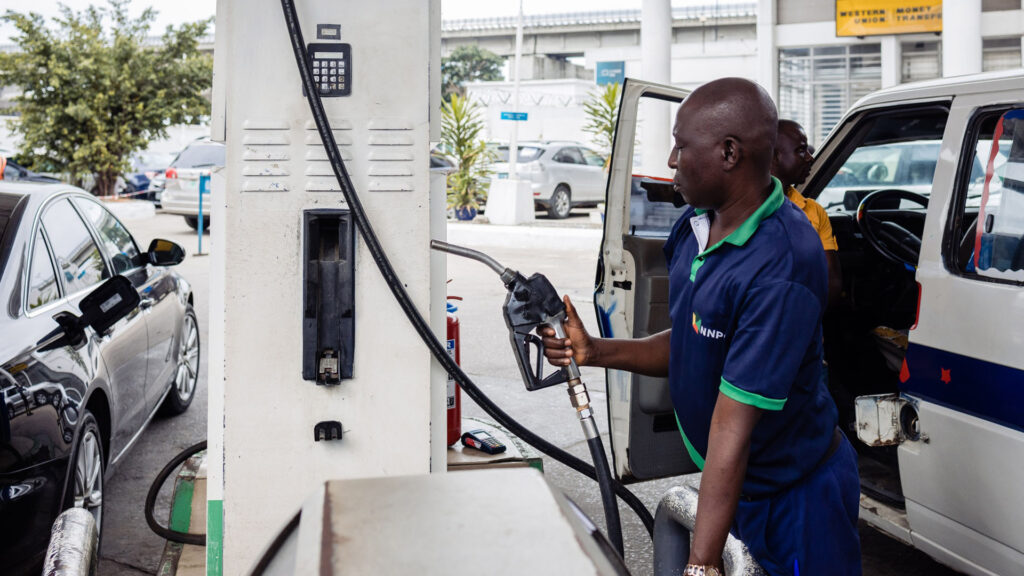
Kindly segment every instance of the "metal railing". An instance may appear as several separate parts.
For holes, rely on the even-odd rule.
[[[688,476],[683,485],[673,488],[662,497],[655,516],[654,543],[654,576],[678,576],[689,558],[691,534],[694,528],[697,507],[699,479],[695,476]],[[725,573],[731,576],[767,576],[745,545],[730,534],[727,539],[723,554]]]

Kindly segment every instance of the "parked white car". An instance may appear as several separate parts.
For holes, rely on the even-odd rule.
[[[573,142],[523,142],[517,146],[517,178],[530,181],[536,206],[546,210],[551,218],[560,219],[566,218],[574,206],[595,206],[605,200],[606,173],[604,169],[605,159],[595,151]],[[495,179],[509,178],[509,145],[500,145],[494,150],[498,161],[489,168]]]
[[[164,213],[183,215],[186,222],[193,230],[199,227],[199,194],[201,177],[210,175],[212,168],[224,166],[226,149],[223,144],[205,138],[193,142],[180,152],[166,171],[164,188],[160,200]],[[203,230],[207,229],[210,222],[209,189],[203,193]]]

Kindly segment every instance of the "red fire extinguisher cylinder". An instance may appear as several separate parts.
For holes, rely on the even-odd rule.
[[[452,374],[448,374],[447,389],[447,444],[451,446],[458,442],[461,436],[461,410],[460,406],[461,396],[461,390],[459,385]],[[447,306],[447,336],[446,347],[447,351],[457,364],[461,365],[460,358],[460,331],[459,320],[456,314],[458,308],[448,301]],[[451,296],[448,300],[460,300],[463,298]]]

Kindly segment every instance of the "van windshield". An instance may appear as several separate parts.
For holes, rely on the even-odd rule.
[[[868,194],[877,190],[898,189],[929,196],[940,150],[948,112],[942,108],[905,114],[881,115],[865,122],[863,128],[854,135],[854,142],[841,165],[831,174],[816,199],[826,209],[856,210],[861,200]]]

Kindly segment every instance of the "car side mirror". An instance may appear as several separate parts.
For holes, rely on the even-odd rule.
[[[172,266],[181,263],[185,257],[185,251],[181,246],[171,241],[162,239],[153,239],[147,252],[150,263],[157,266]]]
[[[84,340],[84,330],[87,326],[92,327],[97,334],[104,335],[115,324],[137,308],[140,302],[139,293],[126,277],[118,275],[107,280],[82,299],[79,306],[82,313],[80,317],[67,312],[57,314],[54,319],[60,326],[36,345],[40,351],[52,350],[66,345],[77,346]]]

